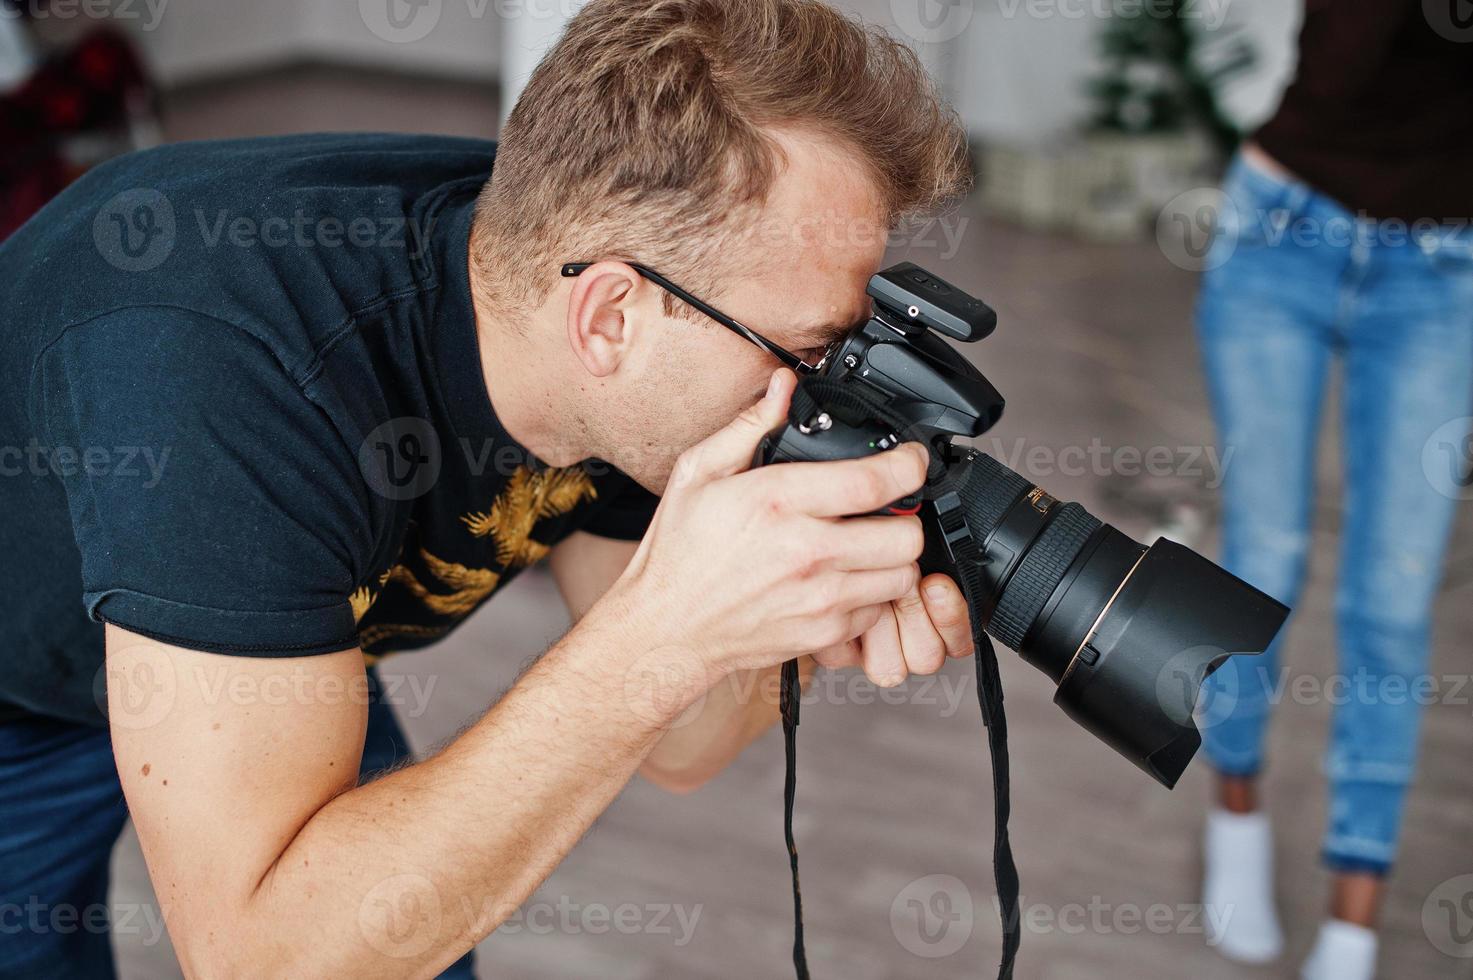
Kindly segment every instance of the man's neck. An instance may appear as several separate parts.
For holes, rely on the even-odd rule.
[[[540,310],[512,323],[496,312],[475,287],[476,275],[473,266],[471,279],[481,370],[498,422],[516,442],[540,460],[555,466],[569,465],[591,455],[582,444],[584,432],[573,409],[570,384],[561,376],[566,364],[553,351],[540,349],[553,325],[538,322]]]

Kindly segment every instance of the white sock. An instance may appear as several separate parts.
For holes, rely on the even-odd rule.
[[[1203,901],[1208,943],[1229,959],[1247,963],[1264,963],[1279,957],[1284,941],[1273,900],[1273,858],[1271,829],[1267,816],[1261,812],[1237,814],[1213,808],[1208,815],[1205,839],[1205,869]]]
[[[1329,919],[1322,924],[1315,946],[1301,969],[1301,980],[1373,980],[1377,949],[1377,934],[1371,929],[1339,920]]]

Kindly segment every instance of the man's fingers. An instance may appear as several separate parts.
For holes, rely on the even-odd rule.
[[[858,639],[854,638],[816,652],[812,654],[815,663],[824,668],[833,670],[857,666],[860,664],[861,648]]]
[[[920,590],[929,619],[945,646],[947,657],[963,657],[972,654],[974,644],[968,610],[960,589],[950,577],[941,572],[924,577],[920,584]]]
[[[843,573],[843,581],[839,600],[841,608],[858,609],[865,606],[888,603],[917,588],[919,574],[914,564],[899,567]]]
[[[817,532],[818,537],[833,547],[833,566],[841,571],[893,568],[915,562],[919,558],[924,546],[924,532],[919,518],[912,516],[862,517],[829,522]]]
[[[906,663],[902,649],[898,625],[892,606],[883,612],[874,626],[865,632],[861,638],[861,665],[867,677],[878,686],[887,688],[897,686],[906,679]]]
[[[790,463],[772,468],[770,478],[778,482],[778,492],[786,503],[794,509],[814,516],[831,517],[866,514],[919,490],[925,480],[929,454],[920,444],[909,443],[871,456],[832,462],[808,463]]]
[[[931,675],[940,669],[946,657],[946,647],[937,629],[933,624],[918,587],[895,601],[894,605],[899,631],[902,652],[909,672],[922,675]]]
[[[680,455],[668,489],[705,483],[746,470],[751,464],[753,456],[762,437],[785,421],[790,398],[796,385],[796,376],[785,367],[774,372],[764,397],[739,415],[729,424]]]

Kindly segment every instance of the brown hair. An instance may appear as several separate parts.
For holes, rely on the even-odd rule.
[[[538,305],[557,279],[559,263],[617,256],[651,265],[693,290],[719,295],[711,280],[720,239],[756,214],[777,174],[777,146],[764,131],[792,126],[847,141],[871,171],[889,225],[936,208],[967,190],[969,177],[965,138],[953,111],[942,102],[913,52],[878,28],[866,28],[818,0],[590,0],[534,72],[502,132],[493,175],[478,200],[472,254],[499,299]]]

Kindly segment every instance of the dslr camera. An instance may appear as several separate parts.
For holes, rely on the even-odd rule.
[[[1080,504],[1062,502],[993,458],[953,440],[981,436],[999,420],[1005,404],[997,389],[945,339],[972,344],[993,332],[998,318],[989,306],[912,263],[901,263],[876,274],[869,283],[872,316],[832,347],[819,368],[795,393],[787,424],[766,435],[757,452],[756,464],[844,459],[882,452],[904,441],[921,441],[933,455],[927,482],[916,497],[892,503],[886,514],[918,513],[926,533],[922,572],[947,572],[962,586],[988,634],[1049,676],[1056,686],[1055,702],[1075,721],[1169,789],[1174,786],[1201,743],[1192,715],[1201,683],[1230,655],[1263,652],[1287,618],[1288,608],[1187,548],[1163,538],[1146,547],[1090,514]]]

